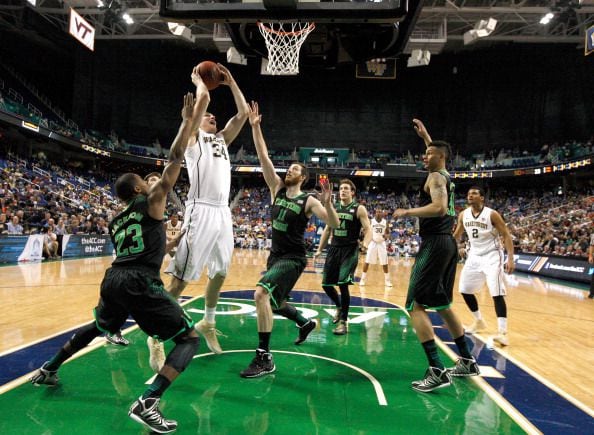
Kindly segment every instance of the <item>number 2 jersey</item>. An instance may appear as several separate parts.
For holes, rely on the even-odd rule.
[[[116,258],[111,264],[115,266],[130,265],[149,267],[159,271],[165,254],[165,232],[162,220],[153,219],[148,213],[148,201],[146,196],[138,195],[130,202],[128,206],[111,221],[108,226],[111,239],[116,251]]]
[[[226,143],[221,133],[212,134],[199,130],[196,144],[186,149],[185,159],[190,182],[190,188],[187,199],[190,202],[222,206],[228,206],[231,181],[230,162]]]
[[[472,212],[472,208],[469,207],[463,211],[463,225],[468,237],[470,245],[469,255],[483,255],[493,251],[502,249],[502,245],[499,237],[499,233],[492,223],[491,218],[492,209],[488,207],[483,207],[482,211],[475,217]]]

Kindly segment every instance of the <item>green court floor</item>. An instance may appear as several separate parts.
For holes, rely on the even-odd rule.
[[[463,434],[525,433],[476,383],[466,379],[456,379],[451,387],[427,394],[417,393],[410,388],[410,382],[423,376],[426,366],[425,357],[404,312],[396,308],[353,307],[349,335],[333,336],[330,306],[311,304],[295,304],[318,321],[318,327],[301,346],[292,344],[298,333],[293,323],[287,320],[275,320],[271,343],[277,369],[275,373],[261,378],[243,380],[238,373],[251,362],[257,342],[255,310],[252,300],[222,298],[216,325],[227,337],[219,337],[225,354],[211,355],[203,342],[195,359],[164,396],[161,408],[165,417],[178,420],[178,434]],[[125,335],[133,342],[126,348],[106,344],[65,364],[60,371],[61,385],[55,388],[37,387],[24,383],[0,396],[0,407],[3,411],[0,426],[1,434],[144,434],[142,427],[127,417],[128,406],[146,389],[145,383],[151,378],[145,334],[135,328]],[[197,299],[185,306],[196,320],[202,318],[203,299]]]

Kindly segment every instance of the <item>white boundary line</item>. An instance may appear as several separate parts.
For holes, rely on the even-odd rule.
[[[575,406],[592,417],[594,417],[594,410],[589,407],[560,388],[533,370],[517,360],[502,349],[497,347],[497,352],[506,358],[506,359],[520,368],[544,385],[549,388],[562,397],[567,400]],[[482,335],[473,334],[477,337],[486,343],[486,341]]]
[[[380,383],[377,379],[368,372],[358,367],[342,361],[318,355],[306,353],[295,352],[291,351],[271,350],[271,353],[276,354],[284,354],[302,356],[310,357],[324,360],[339,364],[358,372],[367,378],[371,383],[375,391],[378,402],[380,406],[387,406],[387,401]],[[254,353],[253,348],[248,350],[236,350],[224,351],[223,354],[232,353]],[[214,353],[207,353],[205,354],[195,355],[194,359],[212,355]]]

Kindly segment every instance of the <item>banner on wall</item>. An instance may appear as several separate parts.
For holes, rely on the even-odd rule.
[[[0,238],[0,263],[17,263],[21,254],[26,246],[29,236],[14,236],[2,235]]]
[[[113,246],[109,236],[105,235],[64,235],[62,242],[62,257],[65,258],[80,257],[97,256],[110,255],[113,251]]]
[[[594,272],[594,265],[590,264],[584,259],[577,259],[566,257],[551,257],[542,255],[528,254],[514,254],[514,262],[517,271],[532,273],[549,277],[566,280],[589,283]]]
[[[43,245],[45,236],[41,234],[28,236],[24,248],[18,258],[18,261],[41,261],[43,258]]]

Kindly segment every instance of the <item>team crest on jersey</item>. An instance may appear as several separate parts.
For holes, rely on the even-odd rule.
[[[305,200],[299,200],[296,202],[300,205],[303,205],[304,201]]]

